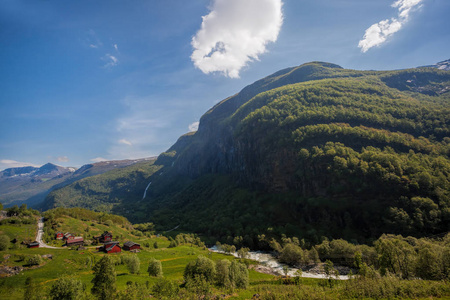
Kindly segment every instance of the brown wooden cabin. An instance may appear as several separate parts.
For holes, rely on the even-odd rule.
[[[97,240],[101,243],[105,243],[112,242],[113,237],[111,232],[106,231],[104,232],[99,236],[93,238]]]
[[[80,245],[82,246],[84,245],[84,241],[83,237],[76,237],[66,240],[66,246],[68,247]]]
[[[130,251],[132,250],[136,250],[140,249],[140,244],[130,241],[128,241],[124,243],[123,248],[125,250]]]

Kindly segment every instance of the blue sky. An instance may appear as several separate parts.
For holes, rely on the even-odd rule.
[[[50,162],[65,166],[78,166],[95,161],[155,156],[167,149],[183,134],[194,129],[202,114],[219,101],[237,92],[247,85],[280,69],[318,60],[335,63],[347,68],[366,70],[399,69],[431,64],[450,58],[450,0],[191,0],[86,1],[28,0],[1,0],[0,5],[0,109],[2,124],[0,128],[0,169],[16,166],[44,164]]]

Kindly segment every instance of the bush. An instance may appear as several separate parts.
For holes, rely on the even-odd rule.
[[[147,271],[149,274],[149,276],[160,277],[164,276],[163,275],[162,266],[161,261],[154,259],[156,258],[151,258]]]
[[[10,240],[9,236],[5,235],[0,235],[0,251],[7,250],[9,248]]]
[[[42,257],[39,255],[34,255],[30,257],[29,257],[27,261],[28,265],[40,265],[42,262]]]
[[[55,282],[52,286],[50,292],[50,299],[56,300],[63,299],[79,299],[83,297],[85,287],[83,285],[81,281],[73,278],[67,277],[62,277]]]
[[[131,274],[138,274],[139,272],[140,266],[140,262],[139,258],[135,255],[132,255],[123,257],[124,258],[124,262],[127,267],[127,268]]]
[[[177,296],[179,291],[179,287],[177,283],[173,281],[166,279],[162,278],[158,280],[157,280],[153,287],[152,288],[152,293],[154,297],[161,298],[166,297],[170,299],[178,297]]]
[[[200,255],[195,261],[192,261],[187,264],[184,271],[184,278],[187,282],[188,279],[193,279],[196,277],[203,277],[206,281],[211,282],[214,280],[216,274],[215,263],[210,259],[204,256]]]

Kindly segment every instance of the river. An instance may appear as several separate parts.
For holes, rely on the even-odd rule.
[[[279,262],[272,254],[258,251],[249,251],[247,258],[258,262],[262,265],[270,268],[273,272],[281,275],[284,274],[283,268],[288,265]],[[327,275],[322,273],[314,273],[310,272],[302,271],[302,277],[309,278],[316,278],[323,279],[327,278]],[[293,277],[299,276],[295,273],[300,269],[288,266],[288,276]],[[209,248],[210,251],[220,253],[231,255],[238,257],[237,252],[229,254],[218,250],[216,246],[212,246],[214,247]],[[344,275],[340,275],[339,277],[334,279],[343,280],[348,280],[350,276]]]

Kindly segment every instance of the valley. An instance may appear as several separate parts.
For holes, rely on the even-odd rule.
[[[6,245],[0,253],[4,270],[20,270],[18,275],[6,274],[0,281],[1,299],[16,299],[30,291],[41,291],[40,298],[49,298],[63,278],[78,288],[80,299],[89,299],[98,293],[96,272],[105,264],[115,275],[112,296],[118,299],[146,299],[152,296],[161,299],[258,299],[409,298],[450,297],[450,118],[450,75],[445,62],[433,66],[391,71],[362,71],[345,69],[332,63],[313,62],[282,70],[257,81],[218,103],[202,116],[198,130],[181,136],[175,144],[155,158],[129,161],[95,163],[76,170],[46,164],[44,169],[10,169],[2,171],[1,184],[17,191],[36,184],[43,189],[32,197],[6,201],[0,231]],[[141,245],[140,252],[99,253],[99,236],[109,232],[117,243],[109,245],[115,251],[128,241]],[[56,239],[57,233],[69,233],[83,241],[83,247],[61,247],[68,242]],[[27,248],[39,232],[44,247]],[[147,274],[160,266],[164,277]],[[40,210],[29,209],[23,201]],[[19,178],[24,181],[13,184]]]

